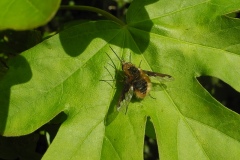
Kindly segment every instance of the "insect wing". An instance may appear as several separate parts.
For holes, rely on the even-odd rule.
[[[155,77],[161,82],[167,82],[175,80],[174,79],[172,76],[165,74],[154,72],[143,70],[143,72],[149,76],[151,76]]]
[[[130,102],[133,96],[134,91],[133,90],[133,86],[128,84],[126,84],[125,83],[124,88],[122,92],[121,96],[118,102],[117,109],[119,111],[125,110],[125,114],[127,111],[128,104],[130,103]]]

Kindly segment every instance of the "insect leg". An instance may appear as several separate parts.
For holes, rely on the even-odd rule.
[[[111,64],[112,68],[114,66],[114,69],[117,70],[117,68],[115,64],[109,55],[105,52],[113,64],[113,66]],[[109,65],[110,65],[110,64],[109,63]]]
[[[108,68],[104,66],[104,68],[105,68],[112,78],[114,81],[114,79],[112,75],[108,69],[106,69]]]
[[[155,99],[157,98],[153,97],[150,93],[148,94],[151,98]]]
[[[142,59],[139,64],[139,69],[142,62]]]
[[[114,88],[113,85],[112,85],[107,81],[115,81],[112,75],[109,70],[108,70],[106,66],[104,66],[104,67],[110,75],[112,78],[112,80],[101,80],[99,81],[103,81],[107,83],[113,88]]]

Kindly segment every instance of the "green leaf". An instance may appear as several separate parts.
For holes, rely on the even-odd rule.
[[[240,7],[240,2],[210,1],[167,1],[133,1],[127,13],[127,26],[122,26],[110,21],[87,22],[69,28],[16,57],[9,62],[10,69],[0,83],[1,96],[0,101],[1,106],[0,117],[0,132],[6,136],[17,136],[31,133],[52,119],[61,112],[65,112],[68,116],[62,124],[57,135],[42,159],[143,159],[143,147],[146,121],[148,116],[154,127],[161,159],[237,159],[240,155],[240,115],[226,108],[216,100],[201,86],[196,77],[208,75],[216,77],[226,82],[239,92],[240,86],[238,79],[240,79],[240,44],[240,20],[224,16],[228,12],[234,11]],[[133,99],[128,108],[126,115],[121,112],[116,112],[116,105],[122,86],[121,80],[114,68],[107,64],[112,62],[105,53],[108,53],[116,65],[121,68],[119,60],[112,52],[109,46],[113,48],[116,53],[126,61],[129,61],[131,51],[131,62],[138,66],[140,62],[143,69],[168,74],[174,77],[174,81],[166,83],[166,88],[160,89],[153,89],[150,93],[154,98],[148,96],[142,101]],[[110,81],[113,87],[99,80],[112,80],[110,73],[117,78],[116,83]],[[155,81],[153,87],[158,86]],[[109,73],[104,67],[108,67]]]
[[[61,1],[59,0],[54,0],[43,2],[40,0],[16,0],[18,1],[12,0],[1,0],[0,3],[0,30],[8,29],[21,30],[25,30],[35,28],[45,24],[54,16],[59,6]]]

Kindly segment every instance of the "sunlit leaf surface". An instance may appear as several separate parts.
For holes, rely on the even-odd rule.
[[[52,119],[61,112],[66,112],[67,118],[61,126],[55,138],[42,159],[143,159],[143,148],[146,120],[149,115],[155,129],[161,159],[238,159],[240,155],[240,115],[226,108],[213,98],[199,83],[196,78],[203,75],[214,76],[226,82],[240,92],[240,31],[240,21],[223,15],[240,8],[240,2],[191,0],[179,1],[151,1],[134,1],[128,10],[126,26],[122,26],[110,21],[88,22],[71,27],[23,53],[9,62],[9,70],[5,76],[0,82],[1,107],[0,114],[0,132],[6,136],[17,136],[31,133]],[[115,107],[122,87],[122,76],[116,76],[119,72],[109,65],[111,62],[106,53],[110,55],[116,66],[121,70],[121,65],[117,57],[111,52],[110,45],[116,53],[126,61],[129,61],[131,52],[131,62],[138,66],[141,61],[141,69],[168,74],[174,77],[174,81],[167,82],[164,87],[158,87],[150,92],[152,98],[148,96],[142,101],[134,99],[129,104],[127,113],[117,112]],[[112,86],[100,80],[112,80],[110,73],[119,79],[110,82]],[[108,67],[109,73],[104,67]]]

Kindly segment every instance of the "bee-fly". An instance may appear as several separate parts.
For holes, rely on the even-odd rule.
[[[138,98],[140,99],[144,99],[149,93],[151,89],[152,84],[150,79],[149,76],[159,77],[162,80],[167,81],[165,80],[169,81],[173,80],[172,76],[165,74],[154,72],[143,70],[141,68],[137,67],[133,64],[130,62],[125,62],[125,61],[120,59],[120,58],[110,46],[111,49],[119,60],[120,60],[122,66],[122,70],[124,73],[124,82],[123,89],[118,101],[117,108],[118,112],[123,106],[126,106],[127,107],[129,102],[131,101],[133,94]],[[115,64],[113,64],[115,68],[116,68]]]

